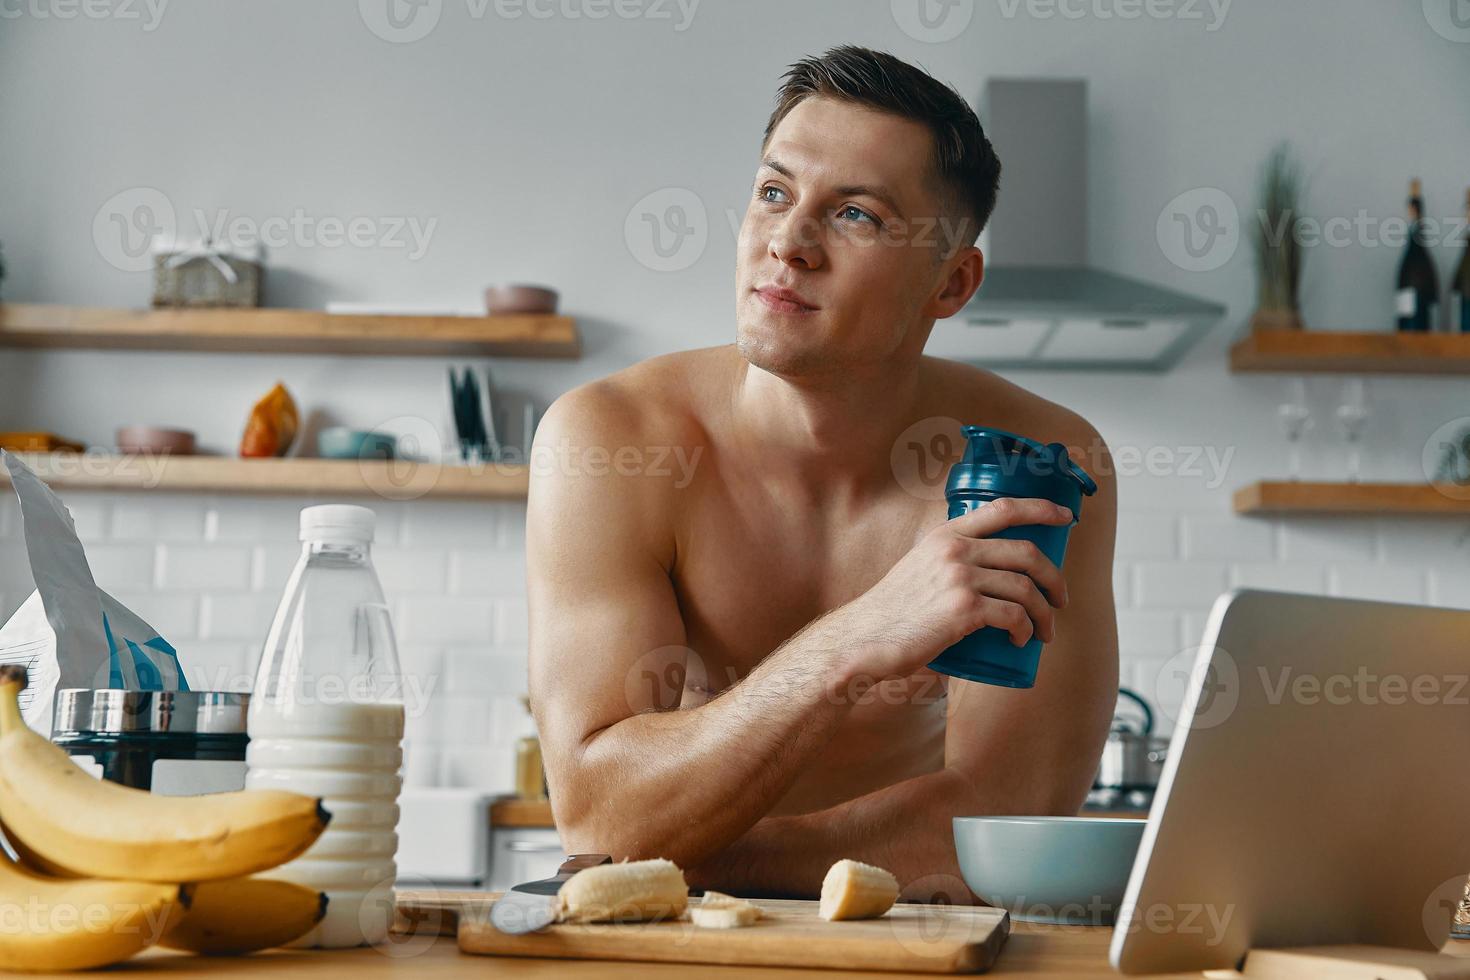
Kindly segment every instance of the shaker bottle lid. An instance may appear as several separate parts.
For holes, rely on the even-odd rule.
[[[1097,484],[1084,470],[1069,458],[1068,450],[1060,442],[1046,445],[1006,431],[979,426],[963,426],[962,431],[967,441],[962,459],[951,470],[948,489],[990,491],[1012,496],[1032,496],[1057,500],[1058,494],[1075,499],[1096,494]],[[1062,491],[1062,487],[1068,487],[1070,492]]]
[[[302,509],[300,517],[300,541],[358,541],[366,543],[372,542],[375,530],[375,512],[369,508],[356,505],[318,505]]]

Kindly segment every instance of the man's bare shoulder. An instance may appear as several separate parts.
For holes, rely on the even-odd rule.
[[[1060,442],[1067,446],[1085,467],[1087,459],[1095,459],[1107,453],[1106,444],[1093,424],[1079,413],[1047,399],[988,370],[973,365],[925,356],[924,366],[929,375],[935,395],[946,412],[965,424],[989,425],[1045,443]]]

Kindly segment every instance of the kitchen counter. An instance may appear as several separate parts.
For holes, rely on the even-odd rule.
[[[482,978],[487,976],[581,978],[680,980],[696,969],[704,980],[819,980],[823,977],[935,976],[931,974],[906,974],[629,962],[513,958],[460,955],[452,937],[415,937],[379,948],[336,951],[274,951],[243,958],[205,958],[159,950],[150,951],[117,968],[119,975],[131,978],[213,976],[286,976],[308,980],[370,980],[374,978]],[[1016,922],[991,976],[1022,975],[1034,978],[1117,978],[1106,961],[1112,929],[1056,926]],[[1195,978],[1203,974],[1170,975]]]

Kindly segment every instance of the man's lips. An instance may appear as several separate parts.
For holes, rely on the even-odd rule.
[[[811,303],[795,291],[776,286],[764,286],[755,290],[756,295],[767,308],[777,312],[795,314],[802,314],[814,312],[820,308]]]

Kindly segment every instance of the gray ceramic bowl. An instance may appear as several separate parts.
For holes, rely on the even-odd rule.
[[[956,851],[963,878],[970,889],[990,904],[1009,910],[1014,918],[1026,921],[1110,925],[1114,923],[1147,821],[1140,819],[999,816],[993,817],[958,817],[953,820]]]

